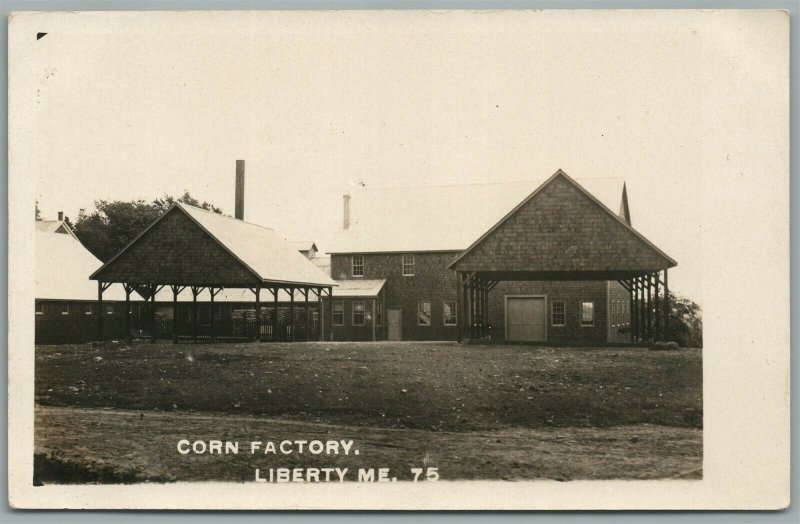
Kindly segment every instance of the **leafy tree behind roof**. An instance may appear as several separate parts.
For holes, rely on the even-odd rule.
[[[144,200],[120,201],[96,200],[94,204],[95,210],[89,213],[82,209],[72,227],[76,235],[88,250],[104,263],[126,246],[173,204],[179,202],[198,207],[217,213],[222,214],[221,208],[205,201],[201,202],[185,191],[183,195],[177,198],[169,195],[165,195],[150,202]]]

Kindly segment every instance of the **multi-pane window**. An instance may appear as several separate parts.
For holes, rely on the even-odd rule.
[[[552,301],[551,304],[551,324],[554,326],[565,326],[566,320],[565,305],[565,301]]]
[[[361,326],[365,325],[365,305],[363,301],[353,302],[352,321],[352,325],[357,326]]]
[[[611,320],[612,326],[617,326],[618,322],[618,307],[617,309],[618,304],[616,300],[612,300],[611,303]]]
[[[383,312],[382,301],[377,301],[375,304],[375,321],[377,326],[382,326],[383,322]]]
[[[114,311],[114,309],[113,305],[107,305],[106,307],[106,311],[107,315],[113,315]]]
[[[418,325],[423,326],[431,326],[431,302],[418,302]]]
[[[581,326],[594,326],[594,302],[581,302]]]
[[[63,304],[61,310],[61,314],[64,315],[68,315],[69,313],[69,305],[67,304]]]
[[[355,277],[359,277],[364,275],[364,257],[361,255],[353,255],[352,258],[352,269],[351,274]]]
[[[454,301],[444,301],[443,306],[443,311],[444,325],[457,325],[457,303]]]
[[[35,314],[38,315],[42,315],[43,313],[43,303],[40,302],[35,304]]]
[[[340,326],[344,324],[344,305],[342,301],[338,301],[333,303],[332,310],[332,324]]]
[[[402,254],[402,272],[403,276],[414,276],[415,272],[415,258],[413,254]]]
[[[92,315],[94,312],[94,308],[93,304],[87,304],[85,307],[85,315]]]

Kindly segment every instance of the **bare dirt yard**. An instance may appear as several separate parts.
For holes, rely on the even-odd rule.
[[[216,480],[253,481],[255,468],[298,467],[388,467],[399,480],[411,479],[411,467],[437,467],[442,480],[467,479],[499,479],[700,478],[702,474],[702,361],[700,350],[655,351],[639,348],[572,348],[466,345],[442,343],[378,343],[206,344],[125,344],[36,347],[36,472],[41,482],[108,482]],[[249,441],[352,439],[360,455],[249,455]],[[238,455],[178,454],[176,446],[179,439],[237,441],[248,448]]]

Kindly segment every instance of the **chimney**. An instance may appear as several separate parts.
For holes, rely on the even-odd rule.
[[[64,219],[64,215],[63,211],[58,211],[58,221],[63,221]]]
[[[349,229],[350,223],[350,201],[351,197],[348,193],[343,196],[343,210],[344,214],[343,219],[343,229]]]
[[[236,160],[236,175],[235,198],[235,218],[239,220],[244,220],[244,201],[245,179],[245,160]]]

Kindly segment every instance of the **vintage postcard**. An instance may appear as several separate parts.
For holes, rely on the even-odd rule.
[[[778,509],[789,504],[789,16],[778,10],[658,11],[408,11],[347,11],[14,13],[9,20],[9,502],[17,508],[275,509]]]

